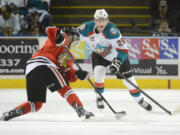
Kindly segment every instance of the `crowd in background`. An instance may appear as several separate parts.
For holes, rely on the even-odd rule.
[[[50,11],[51,0],[0,0],[0,36],[9,36],[13,35],[18,36],[24,36],[28,35],[37,36],[41,36],[45,35],[45,29],[46,27],[51,25],[52,23],[53,18],[49,11]],[[168,36],[177,35],[173,33],[180,33],[180,0],[148,0],[150,9],[150,14],[151,16],[149,24],[151,30],[155,31],[154,32],[153,36]]]
[[[180,31],[180,0],[149,0],[150,8],[150,13],[151,17],[150,22],[150,29],[155,31],[154,36],[167,36],[180,35],[178,34]]]
[[[50,8],[50,5],[51,1],[49,0],[0,0],[0,35],[3,36],[9,36],[13,35],[15,36],[19,36],[23,35],[24,36],[28,35],[37,36],[45,35],[45,31],[44,31],[46,27],[51,25],[52,23],[52,16],[49,12]]]

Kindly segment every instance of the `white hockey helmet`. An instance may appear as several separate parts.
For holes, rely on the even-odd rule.
[[[95,19],[100,19],[101,18],[108,19],[108,14],[105,9],[98,9],[95,11],[94,18]]]

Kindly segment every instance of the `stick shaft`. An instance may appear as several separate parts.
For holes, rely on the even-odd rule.
[[[113,113],[117,113],[116,112],[111,106],[101,93],[98,91],[97,92],[99,95],[105,102],[111,110]],[[89,78],[88,80],[89,82],[94,89],[95,89],[95,87],[91,80]]]
[[[118,74],[123,77],[126,81],[137,89],[144,95],[150,99],[152,101],[163,110],[170,115],[172,115],[172,113],[160,104],[146,93],[132,82],[121,73],[119,72],[116,74]]]
[[[111,106],[101,93],[98,91],[97,92],[99,95],[104,101],[111,110],[113,113],[117,113]],[[80,70],[82,70],[81,66],[76,62],[75,61],[74,57],[72,55],[69,51],[69,49],[65,47],[66,52],[70,55],[72,59]],[[88,81],[95,90],[95,87],[93,83],[89,78]]]

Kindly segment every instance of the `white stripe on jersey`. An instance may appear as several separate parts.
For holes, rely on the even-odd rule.
[[[68,90],[64,95],[64,99],[66,99],[67,101],[68,96],[75,93],[73,90]]]
[[[37,57],[30,59],[27,61],[26,70],[26,74],[25,72],[26,75],[32,71],[34,69],[39,66],[44,65],[53,67],[57,68],[57,66],[55,64],[45,57],[41,56],[37,56]]]
[[[36,112],[35,105],[34,103],[29,101],[30,106],[31,108],[31,112]]]

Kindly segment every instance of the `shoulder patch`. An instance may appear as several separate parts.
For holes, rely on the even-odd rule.
[[[112,27],[110,28],[110,32],[112,35],[116,35],[118,32],[118,30],[116,28]]]
[[[86,27],[86,24],[81,24],[83,25],[79,26],[79,28],[82,32]]]

